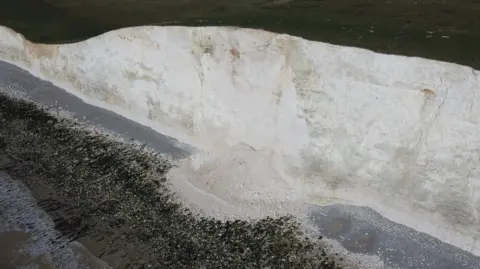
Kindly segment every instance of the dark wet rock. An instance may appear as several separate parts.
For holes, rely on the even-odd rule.
[[[340,204],[334,204],[326,206],[311,205],[309,212],[311,222],[317,227],[319,232],[329,238],[337,240],[349,251],[356,253],[379,256],[391,268],[413,269],[429,269],[448,268],[477,269],[480,259],[468,252],[443,242],[429,235],[414,230],[406,226],[388,220],[370,208]]]
[[[347,250],[358,253],[371,253],[374,247],[375,240],[375,236],[372,232],[371,234],[367,233],[363,233],[359,234],[354,234],[352,235],[344,241],[344,245]]]
[[[2,155],[0,154],[0,170],[2,170],[6,168],[12,164],[12,162],[6,155]],[[0,141],[0,152],[1,154],[1,148],[2,144],[1,146],[2,141]]]
[[[346,233],[350,230],[351,226],[351,220],[345,217],[337,217],[332,219],[325,225],[323,230],[326,235],[335,236],[339,236]]]

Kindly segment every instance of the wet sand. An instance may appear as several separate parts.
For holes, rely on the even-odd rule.
[[[259,222],[222,223],[207,219],[197,221],[169,199],[171,193],[162,187],[162,180],[150,181],[147,171],[162,179],[169,166],[168,162],[150,154],[142,153],[142,148],[149,147],[158,152],[174,154],[178,158],[187,154],[183,147],[171,139],[110,112],[90,106],[48,82],[43,81],[16,67],[2,62],[0,66],[0,88],[38,103],[49,106],[54,110],[70,111],[73,118],[96,126],[96,130],[108,130],[127,142],[127,145],[88,131],[72,131],[72,123],[58,121],[52,116],[44,114],[35,106],[2,97],[0,132],[2,156],[0,170],[6,171],[16,184],[22,184],[23,193],[30,193],[34,197],[14,198],[0,194],[0,203],[14,205],[24,200],[29,202],[24,207],[46,212],[44,219],[50,223],[51,239],[57,230],[61,236],[60,241],[52,246],[64,245],[76,240],[82,244],[95,256],[100,258],[114,268],[139,268],[143,265],[162,266],[166,268],[198,268],[209,265],[213,268],[224,268],[224,263],[235,262],[229,268],[257,268],[257,262],[265,259],[260,249],[273,244],[276,249],[270,249],[275,255],[306,254],[307,249],[297,249],[298,240],[290,236],[298,231],[295,225],[285,220],[263,220]],[[357,253],[378,256],[393,268],[426,268],[439,269],[456,268],[475,269],[480,262],[480,258],[431,237],[385,219],[371,209],[339,205],[325,207],[311,206],[309,220],[318,232],[329,238],[337,240],[352,253]],[[25,214],[34,214],[19,208],[15,211],[2,211],[1,217],[11,219],[7,223],[25,219]],[[30,235],[31,230],[9,228],[4,236],[16,236],[21,240]],[[291,264],[275,261],[278,268],[311,268],[297,261]],[[266,231],[264,227],[270,227],[274,235],[265,239],[261,232],[252,234],[251,230]],[[56,248],[36,247],[51,255],[60,255]],[[132,161],[139,162],[132,172],[121,168]],[[287,236],[289,241],[276,242],[275,232]],[[128,145],[132,138],[142,142],[145,146]],[[314,241],[303,244],[319,247],[326,243]],[[225,234],[220,242],[212,234]],[[229,253],[225,253],[223,240],[227,240]],[[316,255],[322,258],[322,249],[316,249]],[[245,248],[252,249],[252,253],[245,255]],[[250,259],[252,267],[243,267]],[[42,255],[34,256],[36,262]]]

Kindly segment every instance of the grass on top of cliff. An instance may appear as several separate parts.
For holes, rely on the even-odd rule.
[[[23,34],[32,41],[46,43],[60,43],[82,40],[108,31],[125,27],[148,25],[157,25],[232,26],[263,29],[276,32],[300,36],[308,39],[342,45],[359,47],[385,53],[422,57],[457,63],[480,69],[480,51],[478,47],[480,40],[480,0],[285,0],[263,0],[227,1],[204,0],[200,1],[148,0],[119,0],[115,1],[99,0],[14,0],[0,0],[0,24],[11,28]]]

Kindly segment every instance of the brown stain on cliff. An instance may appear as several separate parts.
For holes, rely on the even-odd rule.
[[[231,56],[236,59],[239,59],[240,58],[240,54],[238,50],[235,48],[231,48],[229,51]]]
[[[434,91],[430,89],[422,89],[422,91],[425,95],[427,97],[434,97],[436,95]]]
[[[26,48],[27,46],[28,51],[36,56],[36,58],[53,58],[57,53],[57,45],[38,44],[32,43],[27,41]]]

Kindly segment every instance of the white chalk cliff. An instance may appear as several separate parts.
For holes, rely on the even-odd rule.
[[[361,49],[337,46],[259,30],[213,27],[206,28],[172,27],[140,27],[117,30],[79,43],[64,45],[33,44],[9,29],[0,27],[0,59],[24,68],[36,76],[52,82],[92,104],[109,109],[196,147],[213,153],[241,145],[246,161],[253,159],[247,180],[225,184],[198,183],[199,187],[227,201],[245,202],[249,199],[262,200],[263,194],[281,201],[290,191],[275,190],[275,182],[296,193],[291,197],[310,203],[340,202],[369,206],[394,221],[403,223],[480,256],[480,104],[480,72],[464,66],[419,58],[384,55]],[[270,166],[279,179],[264,179],[257,170]],[[249,189],[249,195],[236,198],[239,188]],[[269,156],[266,164],[251,156],[262,155]],[[228,178],[231,170],[226,169],[222,178]],[[243,161],[232,166],[245,165]]]

